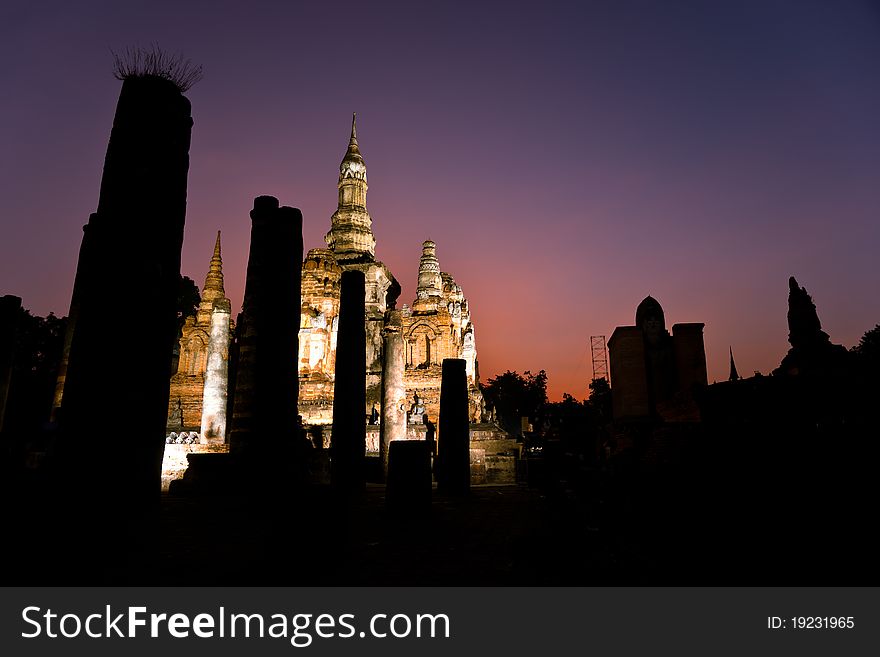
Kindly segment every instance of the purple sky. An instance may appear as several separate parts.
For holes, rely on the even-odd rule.
[[[82,225],[96,206],[104,155],[120,84],[112,76],[111,49],[156,43],[204,65],[205,79],[190,91],[194,121],[183,273],[203,284],[216,229],[223,229],[227,291],[236,307],[242,299],[252,197],[268,193],[304,211],[306,249],[321,246],[335,207],[338,165],[346,147],[351,113],[357,110],[361,150],[367,163],[378,258],[387,263],[403,286],[402,303],[413,300],[421,241],[434,239],[442,268],[455,276],[470,301],[483,380],[506,370],[547,369],[552,398],[567,391],[583,399],[591,372],[589,338],[633,322],[636,305],[649,293],[662,302],[668,322],[704,321],[710,380],[727,378],[727,347],[732,344],[740,374],[773,369],[786,351],[787,277],[794,274],[815,298],[823,326],[835,342],[851,346],[880,320],[880,270],[875,266],[880,232],[880,7],[870,0],[715,2],[606,0],[559,3],[348,2],[12,2],[0,7],[0,85],[0,294],[16,293],[33,312],[67,314]]]

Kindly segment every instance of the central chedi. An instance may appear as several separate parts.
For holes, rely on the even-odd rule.
[[[412,427],[438,422],[442,360],[446,358],[461,358],[466,360],[472,421],[480,422],[483,418],[474,335],[466,298],[452,276],[440,270],[434,241],[424,242],[420,261],[417,296],[411,307],[395,308],[402,288],[387,267],[375,257],[376,242],[372,230],[372,219],[366,207],[367,181],[366,165],[359,148],[354,117],[348,147],[340,165],[338,183],[338,207],[331,218],[331,227],[325,238],[327,248],[309,250],[303,264],[301,322],[299,337],[299,411],[304,425],[329,428],[332,421],[334,378],[340,295],[340,281],[343,270],[359,270],[365,275],[366,381],[365,423],[376,424],[382,407],[382,385],[384,366],[384,340],[386,328],[400,332],[404,339],[405,362],[404,381],[406,398],[399,401]],[[372,441],[368,436],[368,450],[373,451]],[[324,431],[324,442],[330,439]]]

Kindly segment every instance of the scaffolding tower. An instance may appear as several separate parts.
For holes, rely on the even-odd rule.
[[[593,366],[593,380],[603,378],[610,384],[607,353],[605,335],[599,336],[591,336],[592,368]]]

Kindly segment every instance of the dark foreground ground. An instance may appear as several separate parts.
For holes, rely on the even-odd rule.
[[[880,545],[876,525],[876,478],[831,462],[821,468],[812,462],[787,462],[785,469],[734,462],[724,469],[674,469],[662,472],[581,470],[555,473],[540,485],[477,486],[465,497],[445,497],[435,490],[422,510],[392,511],[386,504],[384,485],[369,485],[361,495],[340,500],[327,486],[306,486],[284,492],[258,483],[237,487],[235,494],[163,495],[152,518],[131,521],[128,528],[102,533],[101,518],[88,524],[79,519],[93,516],[88,506],[65,507],[38,481],[7,481],[3,502],[6,552],[2,577],[3,585],[323,586],[330,585],[496,585],[831,586],[876,585],[880,579]],[[74,509],[74,517],[59,515],[57,508]],[[861,470],[873,470],[874,462],[865,462]]]
[[[535,490],[516,486],[474,487],[467,498],[446,498],[434,493],[428,514],[392,514],[386,507],[384,486],[369,486],[362,499],[342,506],[324,494],[316,490],[312,498],[270,524],[258,515],[243,497],[162,497],[159,582],[163,584],[368,585],[492,585],[567,584],[611,581],[624,575],[616,570],[630,559],[622,558],[622,548],[600,531],[577,503],[565,504]]]

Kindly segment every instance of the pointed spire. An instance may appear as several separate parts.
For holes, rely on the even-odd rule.
[[[218,229],[215,244],[214,252],[212,258],[212,264],[216,259],[222,266],[221,253],[221,231]]]
[[[350,139],[346,155],[344,158],[343,162],[355,159],[359,160],[363,163],[362,157],[359,151],[356,128],[356,113],[353,113],[352,124]]]
[[[359,151],[356,128],[356,113],[353,113],[351,131],[348,147],[339,167],[338,194],[338,208],[331,218],[331,230],[324,236],[328,246],[336,254],[337,258],[365,258],[373,259],[375,252],[375,240],[371,228],[372,221],[366,207],[367,181],[366,163]]]
[[[732,347],[729,347],[730,355],[730,366],[729,381],[735,381],[740,379],[735,365],[734,358],[732,352]]]
[[[212,301],[216,298],[225,298],[224,281],[222,269],[221,244],[221,232],[218,230],[213,253],[202,293],[203,300],[208,300]]]

